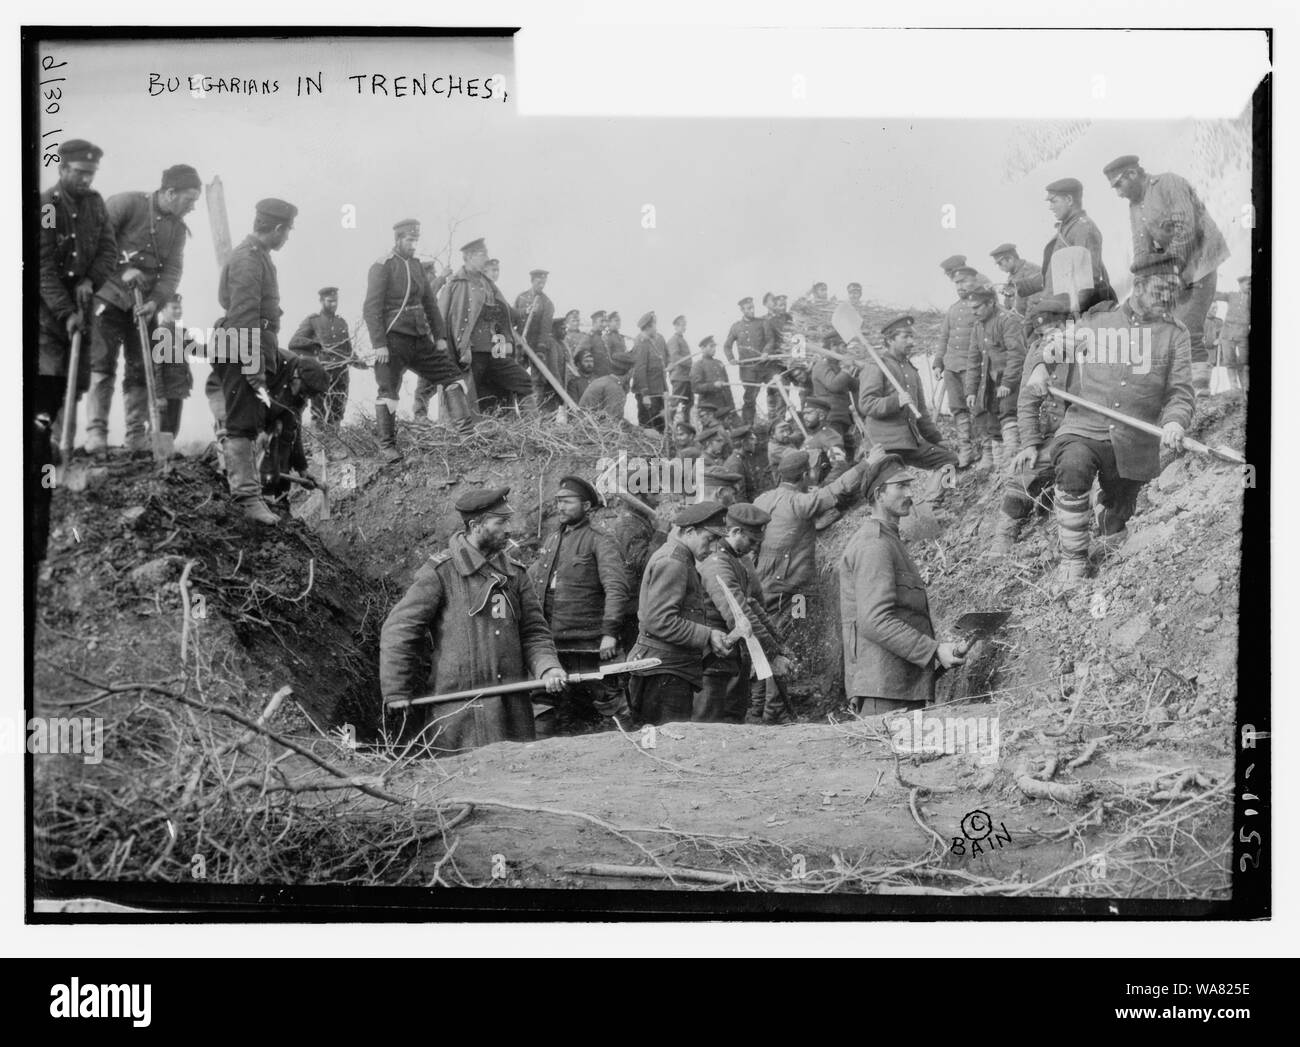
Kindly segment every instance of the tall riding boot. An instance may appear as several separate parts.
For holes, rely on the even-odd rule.
[[[244,437],[226,437],[226,463],[228,480],[234,501],[242,508],[246,518],[254,522],[273,525],[279,522],[263,500],[260,480],[255,462],[253,441]]]
[[[376,403],[376,432],[380,453],[386,462],[394,462],[403,458],[397,446],[394,415],[390,408],[384,403]]]
[[[148,395],[147,387],[127,387],[124,391],[124,402],[126,425],[125,449],[133,454],[144,454],[150,451]]]
[[[1013,461],[1020,448],[1018,420],[1012,417],[1002,419],[1001,426],[1004,451],[1004,466],[1009,470]]]
[[[86,448],[88,454],[101,456],[107,453],[107,428],[116,378],[114,374],[93,373],[87,399],[87,425]]]
[[[1090,541],[1089,526],[1091,515],[1089,494],[1072,495],[1058,489],[1055,494],[1055,513],[1057,521],[1060,552],[1059,581],[1074,582],[1086,577]]]
[[[1208,362],[1192,362],[1191,366],[1193,391],[1196,397],[1210,396],[1210,387],[1211,369]]]
[[[1021,521],[1000,510],[995,527],[993,539],[987,551],[987,557],[1001,559],[1011,555],[1018,536]]]
[[[744,721],[748,725],[761,725],[764,721],[764,714],[767,702],[767,681],[754,679],[750,683],[750,698],[747,712]]]
[[[964,411],[954,415],[954,420],[957,432],[957,443],[959,459],[957,468],[966,469],[975,461],[976,456],[972,441],[972,424],[970,414]]]
[[[464,386],[457,382],[446,385],[443,389],[449,424],[455,429],[463,431],[470,429],[474,425]]]

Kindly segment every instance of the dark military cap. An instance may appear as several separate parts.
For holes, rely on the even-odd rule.
[[[621,319],[621,314],[616,310],[606,313],[606,319],[610,320],[617,319]]]
[[[746,305],[752,305],[754,301],[753,296],[747,296],[737,301],[737,305],[743,308]]]
[[[532,269],[529,274],[530,278],[543,277],[549,277],[549,271],[544,269]]]
[[[742,483],[744,478],[741,474],[722,468],[705,469],[704,478],[708,486],[733,486]]]
[[[605,319],[607,316],[606,312],[602,310],[598,310],[589,315],[592,320]]]
[[[891,320],[881,328],[881,336],[887,339],[891,337],[896,330],[902,327],[906,327],[910,328],[914,323],[914,318],[909,315],[901,315]]]
[[[822,347],[828,349],[838,346],[846,346],[843,338],[835,331],[831,331],[824,336],[822,342]]]
[[[201,180],[195,168],[186,164],[177,164],[163,171],[161,179],[161,188],[182,191],[202,188]]]
[[[831,405],[827,400],[821,397],[813,396],[804,397],[803,405],[803,409],[813,408],[828,412],[831,410]]]
[[[968,291],[967,298],[987,301],[996,299],[997,293],[996,289],[990,284],[980,283]]]
[[[819,281],[813,285],[813,289],[823,288],[823,289],[827,288],[827,283]]]
[[[59,153],[62,163],[69,163],[77,162],[98,164],[103,154],[103,149],[83,139],[71,139],[59,146]]]
[[[1009,243],[1003,243],[992,250],[990,254],[995,260],[1000,256],[1008,254],[1016,254],[1017,250],[1016,245]]]
[[[807,452],[801,449],[795,449],[785,453],[781,458],[777,470],[779,476],[784,480],[798,480],[809,469],[810,458]]]
[[[713,335],[708,335],[698,343],[698,347],[702,349],[711,345],[716,345],[716,341]]]
[[[1109,181],[1113,181],[1121,172],[1129,168],[1140,166],[1139,158],[1135,155],[1129,154],[1114,159],[1103,168],[1103,174]]]
[[[301,396],[311,396],[323,394],[328,388],[328,378],[322,365],[314,356],[306,355],[300,355],[297,362],[297,370],[301,383]]]
[[[953,255],[946,259],[940,263],[941,267],[946,273],[951,274],[956,270],[965,266],[967,260],[965,255]]]
[[[1027,309],[1026,320],[1034,327],[1059,320],[1061,317],[1069,315],[1071,311],[1068,295],[1060,294],[1038,298],[1032,302]]]
[[[869,500],[879,488],[888,482],[898,482],[902,480],[915,479],[914,475],[905,465],[900,457],[894,454],[887,454],[868,471],[863,483],[863,490],[865,498]]]
[[[686,321],[686,317],[683,315],[679,315],[673,318],[672,323],[675,325]]]
[[[259,201],[255,206],[256,213],[279,221],[292,223],[298,213],[298,207],[277,198],[266,198]]]
[[[480,250],[486,250],[486,246],[485,239],[480,238],[471,241],[462,246],[459,250],[463,253],[468,253]]]
[[[980,275],[977,269],[972,266],[967,265],[963,265],[955,268],[950,274],[951,276],[969,274],[973,276],[978,276]]]
[[[510,487],[499,487],[467,491],[454,502],[455,509],[463,515],[475,515],[483,513],[500,516],[510,516],[515,512],[506,500]]]
[[[327,286],[319,289],[318,296],[324,298],[322,297],[337,295],[338,291],[338,287],[332,286]]]
[[[722,529],[725,523],[726,507],[714,500],[687,504],[680,509],[675,518],[674,524],[679,527],[705,527],[711,529]]]
[[[407,233],[413,233],[419,236],[420,230],[420,220],[407,218],[400,221],[394,224],[393,228],[394,234],[401,235]]]
[[[656,322],[656,315],[653,310],[641,316],[637,323],[638,329],[643,329],[651,324]]]
[[[1046,188],[1047,193],[1051,195],[1071,195],[1077,198],[1082,192],[1082,184],[1079,180],[1072,178],[1063,178],[1049,184]]]
[[[579,477],[570,475],[561,478],[556,497],[576,497],[588,501],[594,506],[600,506],[604,503],[593,485]]]
[[[727,432],[731,440],[741,440],[749,436],[753,433],[753,428],[749,425],[742,425],[731,429]]]
[[[770,514],[758,507],[750,503],[737,502],[727,508],[726,519],[728,525],[757,529],[765,527],[771,520]]]
[[[565,320],[572,318],[580,320],[581,315],[578,309],[570,309],[565,315]]]
[[[699,434],[699,438],[702,444],[706,444],[711,441],[718,438],[727,439],[727,433],[721,426],[713,425],[704,428]]]
[[[1177,276],[1179,272],[1178,260],[1173,256],[1162,252],[1151,252],[1142,255],[1135,259],[1130,268],[1130,272],[1136,275],[1145,277],[1161,275],[1170,275]]]

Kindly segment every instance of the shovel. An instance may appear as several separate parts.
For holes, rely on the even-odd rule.
[[[72,335],[68,377],[63,410],[60,440],[61,464],[57,479],[58,485],[74,491],[84,490],[88,481],[86,470],[80,466],[73,467],[72,463],[77,401],[77,386],[85,317],[82,313],[83,325]]]
[[[976,642],[994,634],[1010,619],[1012,611],[993,611],[991,612],[970,612],[962,615],[955,623],[955,630],[968,634],[958,646],[955,653],[963,657]]]
[[[156,461],[165,463],[170,459],[174,449],[174,439],[172,434],[161,431],[159,410],[156,395],[156,382],[149,348],[151,343],[145,318],[142,314],[143,304],[143,297],[138,287],[133,287],[133,293],[136,319],[142,353],[149,406],[149,417],[153,455]]]
[[[1069,298],[1071,311],[1077,319],[1080,312],[1080,300],[1081,292],[1094,289],[1092,259],[1091,253],[1085,246],[1057,247],[1050,258],[1050,273],[1053,290],[1057,293],[1066,293]]]

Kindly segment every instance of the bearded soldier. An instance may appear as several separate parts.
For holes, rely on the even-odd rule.
[[[1061,552],[1059,579],[1067,584],[1086,577],[1089,551],[1090,493],[1095,479],[1101,483],[1099,533],[1112,544],[1123,540],[1141,485],[1160,474],[1160,449],[1179,451],[1194,408],[1190,363],[1190,339],[1185,327],[1173,318],[1172,311],[1180,287],[1177,261],[1165,255],[1147,255],[1133,263],[1133,295],[1121,307],[1095,306],[1076,327],[1075,345],[1065,344],[1065,388],[1084,398],[1161,427],[1162,437],[1155,437],[1070,403],[1052,446],[1056,490],[1055,505]],[[1037,396],[1046,391],[1048,364],[1036,365],[1028,387]],[[1131,347],[1128,361],[1095,348],[1114,344],[1120,333]],[[1135,333],[1142,348],[1137,362],[1130,338]]]
[[[380,640],[380,683],[386,705],[434,692],[450,693],[540,677],[548,693],[560,693],[567,684],[546,620],[523,565],[505,555],[513,510],[506,500],[509,487],[464,493],[454,504],[465,526],[417,572],[412,585],[384,622]],[[518,692],[461,702],[453,708],[434,703],[411,707],[407,727],[436,752],[454,752],[499,741],[532,741],[535,737],[532,703],[527,693]],[[421,668],[431,662],[432,671],[426,676]]]
[[[115,195],[107,201],[108,220],[116,243],[118,268],[98,289],[91,364],[93,374],[88,407],[87,452],[101,454],[107,451],[107,426],[115,385],[119,350],[125,357],[123,382],[126,420],[126,449],[131,452],[148,453],[149,404],[144,362],[149,347],[141,346],[134,293],[137,288],[143,297],[140,315],[151,331],[157,312],[177,290],[182,275],[184,248],[189,231],[182,219],[192,211],[201,192],[201,180],[193,167],[180,163],[163,172],[160,188],[152,193],[130,192]]]

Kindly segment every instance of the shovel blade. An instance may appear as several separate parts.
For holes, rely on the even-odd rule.
[[[1011,611],[995,611],[991,612],[969,612],[961,616],[955,623],[955,628],[960,631],[971,633],[976,638],[989,635],[1004,625],[1011,617]]]

